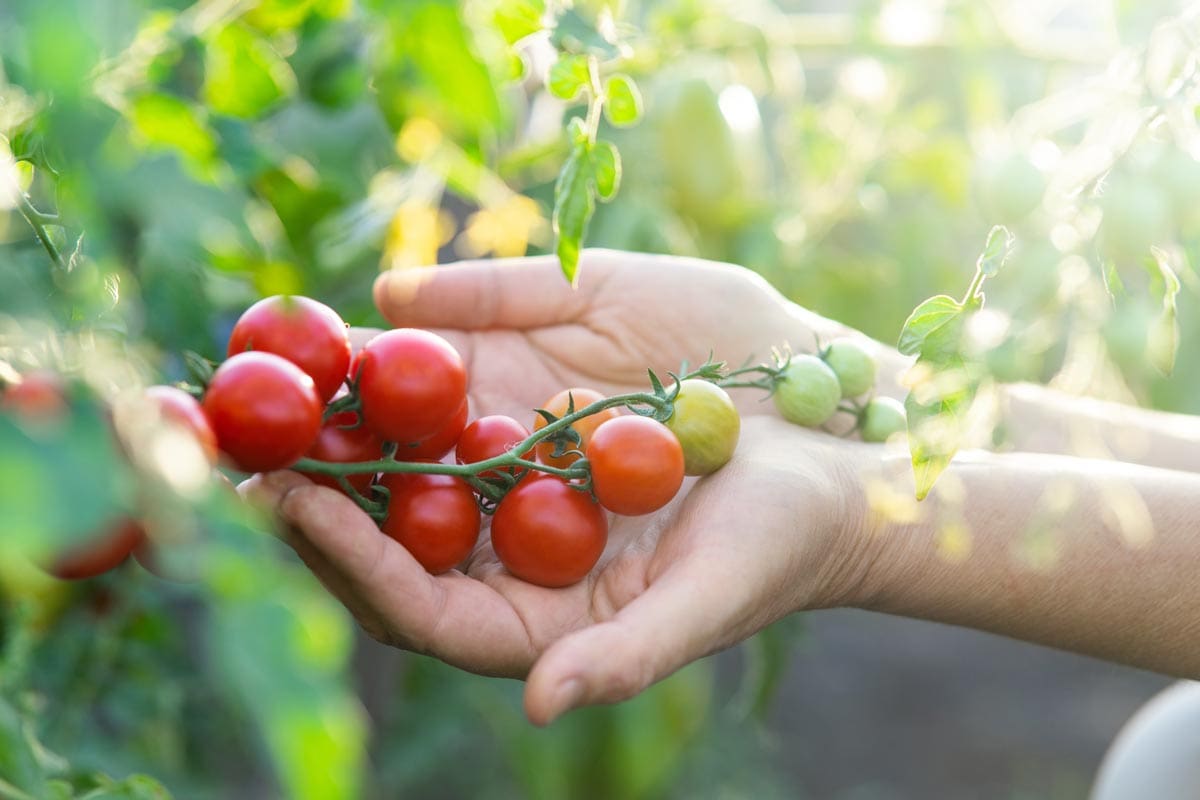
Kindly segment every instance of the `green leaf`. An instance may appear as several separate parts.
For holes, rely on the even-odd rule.
[[[591,153],[593,173],[597,195],[601,201],[608,201],[614,198],[620,185],[622,167],[619,152],[613,142],[603,141],[597,141]]]
[[[605,84],[605,114],[610,123],[619,127],[629,126],[637,122],[642,113],[642,101],[639,89],[631,78],[624,75],[619,74],[609,77]]]
[[[177,150],[201,165],[206,164],[216,152],[216,141],[199,112],[191,105],[171,95],[152,93],[135,98],[130,105],[129,113],[132,124],[145,144],[149,146],[165,147]]]
[[[530,35],[544,29],[542,20],[545,10],[544,0],[500,0],[493,15],[493,22],[507,43],[511,45]]]
[[[17,711],[4,699],[0,697],[0,797],[42,797],[45,776],[39,766],[33,749],[27,737],[24,723]]]
[[[905,355],[926,355],[924,351],[930,337],[946,330],[949,325],[952,330],[956,323],[961,323],[964,307],[955,299],[945,295],[939,295],[928,299],[916,307],[904,324],[897,345],[898,350]],[[941,344],[941,336],[935,342]]]
[[[921,375],[920,381],[913,386],[905,400],[905,407],[908,423],[908,438],[918,501],[925,498],[942,472],[948,467],[961,444],[963,420],[978,390],[979,377],[969,364],[959,359],[956,365],[946,370],[924,359],[919,359],[914,368],[914,374]]]
[[[587,227],[595,208],[591,160],[588,149],[577,145],[560,173],[555,190],[555,205],[553,215],[553,228],[557,238],[556,250],[564,276],[574,285],[577,281],[578,261]]]
[[[600,26],[582,15],[576,8],[567,7],[559,15],[551,35],[551,42],[557,50],[562,51],[593,54],[603,59],[615,58],[622,53],[610,36],[611,26]]]
[[[996,275],[1004,265],[1011,254],[1015,244],[1015,238],[1005,226],[997,225],[992,228],[988,235],[985,246],[976,263],[977,268],[986,276],[991,277]]]
[[[1147,333],[1146,356],[1155,369],[1164,375],[1169,375],[1173,372],[1176,361],[1180,335],[1177,319],[1177,296],[1181,288],[1180,280],[1167,260],[1166,254],[1155,247],[1153,251],[1163,282],[1162,310],[1152,323]]]
[[[296,90],[296,79],[285,59],[275,51],[267,40],[250,29],[239,25],[231,25],[222,29],[206,44],[204,98],[213,111],[237,117],[250,118],[259,116],[275,103]]]
[[[590,56],[580,55],[563,54],[551,67],[547,79],[547,89],[555,96],[567,101],[574,100],[591,82]]]
[[[146,775],[133,775],[119,782],[111,781],[105,781],[105,785],[82,796],[79,800],[170,800],[171,796],[165,787],[158,781]]]

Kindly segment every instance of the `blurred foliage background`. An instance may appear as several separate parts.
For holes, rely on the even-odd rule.
[[[217,489],[157,503],[204,576],[197,584],[165,583],[133,565],[83,585],[62,585],[25,566],[18,553],[63,540],[135,502],[130,476],[104,435],[96,401],[130,385],[184,377],[183,349],[218,358],[235,316],[259,295],[302,292],[330,303],[352,324],[381,324],[370,304],[370,283],[381,268],[553,250],[554,182],[571,149],[566,122],[586,107],[547,92],[545,75],[563,49],[593,52],[641,86],[643,118],[631,127],[600,126],[623,160],[620,193],[592,219],[587,244],[730,260],[757,270],[794,300],[891,343],[909,311],[929,294],[961,292],[988,227],[1003,222],[1017,234],[1018,249],[1005,273],[988,285],[989,311],[975,341],[999,380],[1030,380],[1166,409],[1200,413],[1200,361],[1193,357],[1200,188],[1196,9],[1174,3],[1125,0],[778,0],[577,0],[573,7],[522,0],[8,0],[0,4],[0,356],[18,370],[46,364],[74,369],[92,391],[78,398],[72,430],[34,445],[0,424],[3,613],[0,671],[0,797],[395,797],[772,797],[801,793],[757,723],[801,627],[791,620],[748,643],[730,676],[702,662],[624,706],[575,713],[547,733],[522,721],[518,684],[481,680],[356,640],[348,618],[252,515]]]

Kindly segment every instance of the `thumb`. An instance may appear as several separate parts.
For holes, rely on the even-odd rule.
[[[707,584],[680,570],[663,575],[653,586],[621,610],[612,620],[583,628],[556,641],[536,661],[526,681],[525,711],[532,723],[546,725],[568,710],[585,705],[617,702],[628,699],[687,664],[727,645],[726,606],[717,604],[717,593],[702,591]]]

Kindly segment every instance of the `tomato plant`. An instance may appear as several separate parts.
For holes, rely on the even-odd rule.
[[[384,476],[380,484],[389,492],[387,515],[381,530],[406,548],[427,571],[436,575],[453,568],[469,556],[477,541],[481,525],[481,516],[471,487],[461,478],[448,475],[392,473]]]
[[[683,449],[674,434],[663,424],[645,417],[629,415],[607,421],[594,430],[586,451],[592,474],[593,490],[601,505],[613,512],[630,516],[642,515],[657,510],[670,502],[682,485],[685,469]]]
[[[528,437],[531,433],[520,423],[511,417],[503,415],[491,415],[480,418],[469,424],[460,437],[455,450],[457,464],[468,464],[486,460],[510,451]],[[488,470],[480,473],[480,477],[496,477],[498,473],[494,470]],[[526,458],[532,458],[532,454],[526,454]]]
[[[352,412],[341,412],[332,416],[324,422],[316,440],[306,453],[306,457],[332,463],[350,463],[374,461],[382,458],[382,444],[370,430],[361,425],[354,427],[358,421],[358,415]],[[301,471],[315,483],[342,491],[342,487],[334,477],[326,474]],[[360,493],[366,492],[373,478],[373,474],[364,473],[348,476],[347,480]]]
[[[202,405],[215,431],[220,449],[241,470],[255,472],[277,470],[288,466],[310,449],[320,433],[323,407],[312,378],[295,365],[279,356],[268,353],[250,351],[236,354],[217,368],[207,388]]]
[[[370,340],[360,352],[357,379],[365,424],[383,440],[402,444],[417,443],[434,436],[458,414],[466,396],[467,375],[461,357],[445,339],[431,332],[415,329],[397,329],[382,333]]]
[[[328,401],[342,385],[350,366],[351,350],[347,328],[340,316],[329,306],[307,297],[278,295],[259,300],[243,313],[232,330],[227,349],[228,356],[251,350],[273,353],[289,360],[311,376],[322,401]]]
[[[556,477],[549,476],[520,482],[499,504],[492,519],[491,540],[497,556],[511,574],[523,580],[545,587],[564,587],[582,580],[597,563],[606,545],[608,525],[603,510],[588,494]]]
[[[578,410],[586,406],[603,399],[603,395],[596,390],[585,388],[572,388],[560,392],[546,401],[541,408],[558,417],[565,416],[573,400],[574,409]],[[602,423],[618,416],[619,412],[616,408],[610,408],[573,423],[572,428],[579,434],[581,441],[578,445],[567,448],[583,451],[586,447],[592,433]],[[553,455],[556,448],[555,443],[547,441],[538,444],[536,448],[536,456],[542,463],[559,468],[567,468],[579,458],[577,454],[568,452],[558,456]],[[544,417],[537,415],[534,422],[534,432],[540,430],[548,424]]]
[[[708,381],[694,378],[682,381],[674,402],[672,415],[665,423],[678,440],[682,448],[686,475],[707,475],[717,470],[731,459],[737,444],[740,432],[740,416],[730,397],[723,389]]]

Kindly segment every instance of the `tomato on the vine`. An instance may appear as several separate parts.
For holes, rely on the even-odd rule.
[[[342,412],[334,415],[324,422],[316,440],[305,454],[307,458],[334,463],[349,463],[375,461],[382,458],[382,444],[374,434],[364,426],[352,427],[359,418],[354,412]],[[360,493],[366,492],[374,477],[373,472],[346,476],[349,483]],[[317,484],[343,491],[335,476],[301,471],[301,473]]]
[[[491,529],[491,540],[496,555],[511,574],[525,581],[546,587],[563,587],[577,582],[586,576],[599,560],[607,542],[608,524],[602,508],[585,492],[554,476],[546,476],[531,480],[523,480],[500,501],[494,514]]]
[[[477,541],[481,525],[481,515],[470,485],[457,476],[416,473],[388,473],[382,479],[380,484],[390,492],[386,519],[382,525],[382,531],[403,546],[429,573],[438,574],[453,568],[469,556]]]
[[[400,444],[396,453],[396,459],[403,461],[413,461],[426,460],[439,461],[454,449],[467,424],[469,413],[469,403],[465,398],[457,413],[431,437],[415,444]]]
[[[561,391],[546,401],[541,408],[560,418],[566,415],[572,398],[575,412],[597,401],[604,399],[604,395],[595,390],[579,387]],[[571,449],[585,450],[593,431],[602,423],[620,415],[616,408],[609,408],[596,414],[585,417],[573,423],[571,427],[580,435],[582,442]],[[580,457],[576,454],[566,453],[557,457],[553,455],[556,445],[548,441],[543,441],[536,446],[535,450],[538,460],[547,465],[562,469],[569,467]],[[538,413],[534,422],[534,432],[540,430],[548,424],[544,417]]]
[[[57,418],[68,412],[63,378],[56,373],[45,370],[38,370],[23,375],[21,381],[6,387],[0,397],[0,410],[17,415],[27,420],[49,421]]]
[[[170,386],[158,385],[147,388],[144,393],[146,398],[153,403],[163,421],[178,426],[193,436],[202,449],[210,464],[216,465],[218,457],[218,444],[216,435],[199,402],[183,390]]]
[[[220,450],[230,457],[239,469],[252,472],[263,472],[285,468],[304,455],[316,440],[321,428],[323,406],[312,379],[297,366],[283,358],[269,353],[249,351],[233,356],[218,367],[207,388],[202,405],[216,435]]]
[[[678,439],[666,426],[650,418],[630,415],[607,421],[595,430],[585,452],[591,469],[593,491],[601,505],[618,514],[633,516],[650,513],[668,504],[682,485],[685,471],[684,454]]]
[[[906,411],[902,403],[892,397],[880,396],[871,399],[863,410],[860,420],[860,428],[863,441],[875,443],[887,441],[892,435],[905,431],[907,427]]]
[[[471,464],[502,455],[529,437],[530,433],[521,423],[511,417],[503,415],[490,415],[478,419],[468,425],[460,437],[456,447],[456,461],[460,464]],[[498,470],[490,470],[480,473],[480,477],[498,477]],[[524,457],[532,460],[532,453],[527,453]]]
[[[822,358],[835,374],[841,387],[843,398],[857,397],[866,393],[874,386],[876,371],[876,362],[869,352],[859,343],[851,339],[840,339],[831,343],[822,354]]]
[[[784,369],[773,395],[775,406],[785,419],[796,424],[812,427],[823,424],[835,413],[842,396],[842,387],[835,372],[822,359],[812,355],[798,355],[792,357]]]
[[[100,532],[56,555],[46,568],[49,573],[58,578],[66,580],[79,580],[94,577],[115,568],[123,563],[144,538],[144,531],[136,520],[129,518],[120,518]]]
[[[688,379],[681,382],[671,417],[665,423],[678,440],[683,450],[686,475],[707,475],[717,470],[731,459],[740,436],[740,416],[729,395],[720,387],[708,381],[699,379]]]
[[[458,413],[466,397],[467,376],[464,364],[460,356],[446,340],[432,332],[416,329],[397,329],[382,333],[370,340],[360,352],[357,378],[364,423],[383,440],[402,444],[417,443],[432,437]]]
[[[258,301],[243,313],[233,328],[228,345],[227,355],[231,357],[246,351],[261,351],[275,354],[291,361],[312,377],[322,401],[328,401],[344,383],[350,363],[351,349],[347,327],[339,315],[331,308],[310,298],[299,296],[273,296]]]

